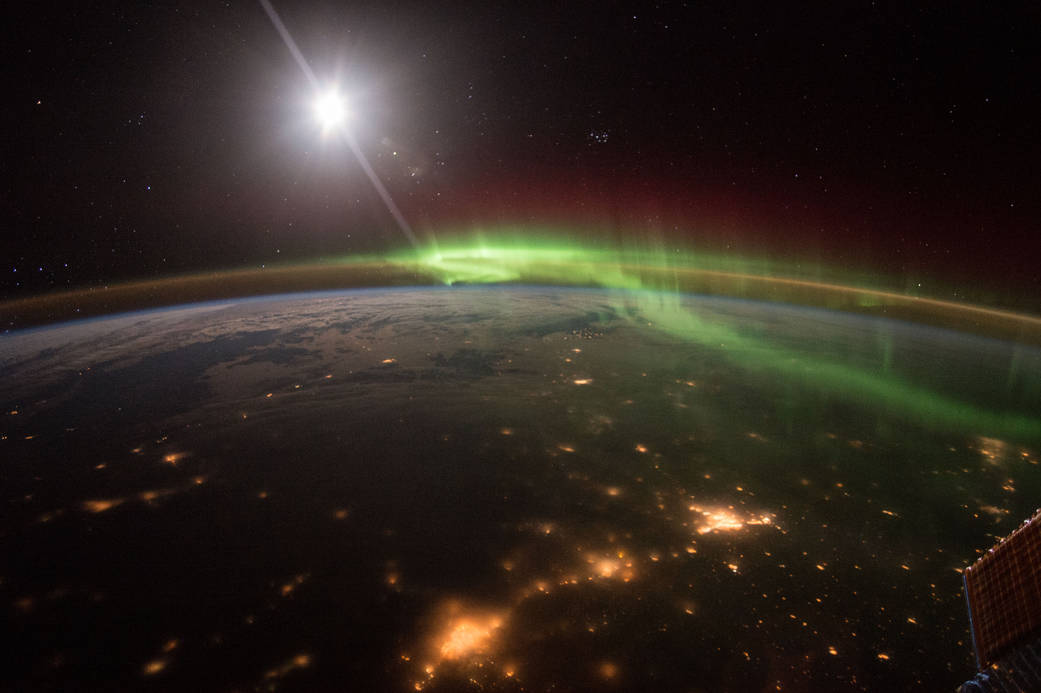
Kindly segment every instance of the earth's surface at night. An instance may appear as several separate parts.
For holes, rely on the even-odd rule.
[[[14,333],[0,339],[0,450],[3,496],[0,580],[9,643],[0,689],[701,691],[952,689],[974,671],[959,571],[1032,512],[1041,496],[1041,350],[878,318],[728,299],[534,288],[460,288],[437,290],[371,290],[195,305]]]

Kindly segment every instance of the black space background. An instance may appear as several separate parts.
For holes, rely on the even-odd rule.
[[[443,229],[512,224],[583,228],[593,236],[649,235],[742,256],[762,254],[886,274],[925,293],[1041,311],[1041,146],[1041,11],[1036,3],[722,3],[298,2],[275,4],[316,72],[324,79],[338,77],[355,98],[357,139],[420,236]],[[326,144],[308,121],[306,80],[257,2],[20,3],[5,10],[3,135],[0,162],[0,298],[202,269],[253,266],[401,246],[400,234],[347,152]]]

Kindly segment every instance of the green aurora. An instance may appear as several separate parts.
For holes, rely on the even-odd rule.
[[[748,298],[910,320],[1017,341],[1017,354],[1041,343],[1041,318],[896,292],[885,276],[851,275],[822,266],[700,253],[650,243],[617,248],[563,240],[550,234],[536,237],[516,229],[449,243],[432,243],[426,248],[377,255],[340,257],[301,265],[272,266],[261,270],[234,270],[49,295],[0,304],[0,319],[17,327],[83,316],[225,298],[329,289],[392,286],[526,285],[606,288],[617,303],[617,314],[647,323],[675,338],[718,350],[735,365],[803,384],[868,407],[884,407],[918,423],[986,435],[1041,438],[1041,417],[984,408],[925,388],[892,371],[884,355],[876,368],[854,365],[791,350],[728,326],[703,319],[681,298],[702,294]],[[1008,388],[1020,394],[1020,401],[1041,401],[1041,373],[1017,368],[1015,358],[1009,366]]]

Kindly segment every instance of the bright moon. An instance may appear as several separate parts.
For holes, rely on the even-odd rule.
[[[345,99],[334,89],[321,95],[314,100],[313,108],[316,120],[321,125],[323,132],[328,133],[341,127],[348,118],[348,112]]]

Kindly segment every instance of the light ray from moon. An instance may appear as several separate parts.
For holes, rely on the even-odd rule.
[[[404,236],[414,248],[419,248],[419,243],[412,228],[364,155],[354,137],[342,127],[348,116],[346,106],[336,90],[322,93],[317,77],[275,9],[269,0],[259,0],[268,16],[292,55],[307,77],[316,95],[314,105],[316,114],[325,134],[339,132],[343,134],[350,149]]]
[[[272,5],[269,0],[259,0],[266,13],[290,51],[292,55],[307,77],[315,91],[319,90],[319,81],[275,9]]]
[[[382,183],[364,155],[353,136],[348,133],[343,133],[348,145],[387,208],[397,223],[399,228],[413,247],[418,249],[420,245],[413,230],[394,201],[389,192]]]

